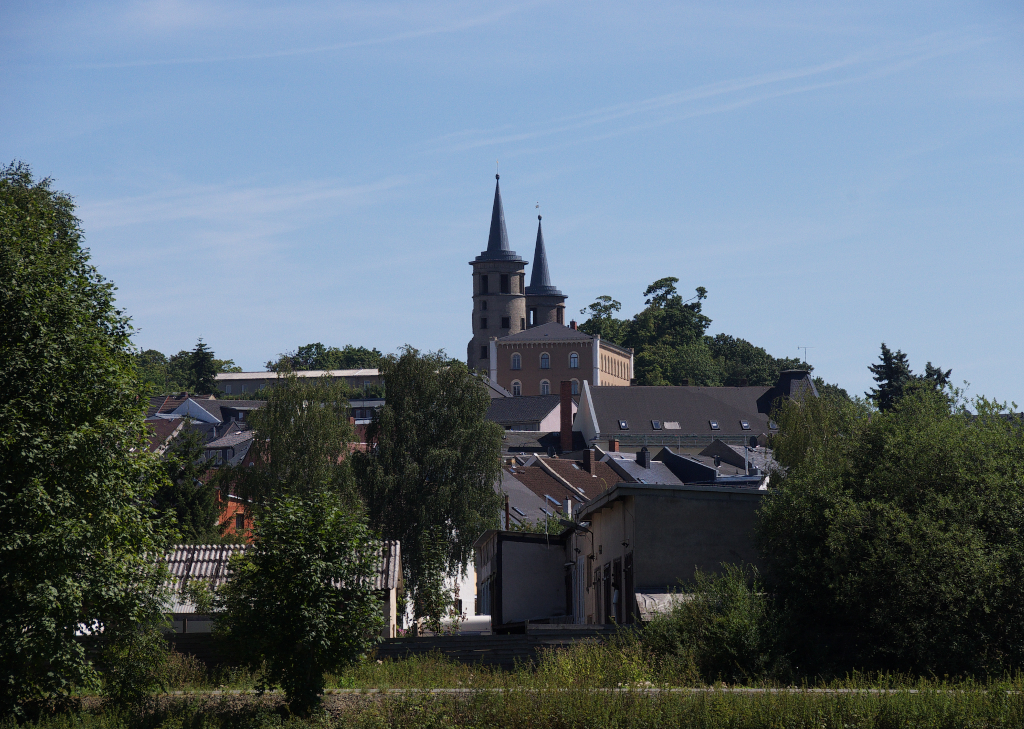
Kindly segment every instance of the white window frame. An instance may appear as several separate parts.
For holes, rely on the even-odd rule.
[[[570,369],[579,369],[579,355],[576,351],[569,354],[569,365]]]
[[[540,395],[547,395],[551,394],[550,389],[550,384],[549,380],[545,379],[540,381]]]
[[[514,380],[511,384],[511,388],[513,396],[521,396],[522,392],[522,383],[518,380]]]
[[[572,379],[571,382],[572,383],[571,388],[571,395],[580,395],[580,383],[578,379]]]

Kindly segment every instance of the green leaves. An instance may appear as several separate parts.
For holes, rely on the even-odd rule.
[[[143,419],[146,393],[136,374],[129,319],[114,307],[113,288],[89,263],[71,198],[51,190],[49,180],[34,181],[27,166],[15,164],[0,171],[0,714],[15,710],[27,701],[59,697],[75,687],[95,686],[108,663],[102,658],[126,643],[148,639],[162,620],[158,574],[150,556],[163,551],[168,533],[154,516],[148,501],[165,478],[157,461],[149,455]],[[124,665],[130,680],[119,684],[119,696],[131,696],[128,684],[145,685],[153,675],[144,665],[137,672]],[[124,660],[132,662],[138,654],[129,652]],[[82,626],[91,626],[91,631],[81,637]]]

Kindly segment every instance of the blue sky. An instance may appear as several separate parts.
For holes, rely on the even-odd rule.
[[[678,276],[683,292],[707,286],[711,331],[743,337],[779,356],[795,356],[803,345],[818,374],[859,394],[867,388],[881,341],[907,352],[916,370],[930,359],[978,392],[1024,405],[1024,337],[1024,8],[1017,2],[562,3],[150,2],[0,3],[0,157],[27,162],[76,197],[94,262],[118,287],[119,302],[134,319],[137,345],[173,353],[202,337],[221,355],[253,370],[277,354],[311,341],[394,349],[406,343],[463,357],[471,333],[469,261],[485,247],[497,159],[512,247],[531,259],[540,203],[552,276],[575,313],[604,293],[618,299],[629,316],[643,306],[642,290],[657,277]]]

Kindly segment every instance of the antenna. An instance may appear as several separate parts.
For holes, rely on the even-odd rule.
[[[808,363],[807,356],[807,350],[815,347],[798,346],[797,348],[798,350],[803,349],[804,351],[804,357],[803,359],[804,363]]]

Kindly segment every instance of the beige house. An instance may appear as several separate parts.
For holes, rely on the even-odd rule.
[[[517,396],[558,394],[561,381],[572,382],[572,395],[582,395],[584,382],[594,386],[628,386],[633,376],[633,355],[632,351],[601,340],[600,335],[590,335],[576,329],[574,324],[567,327],[557,323],[548,323],[503,337],[491,339],[488,362],[490,379]]]

